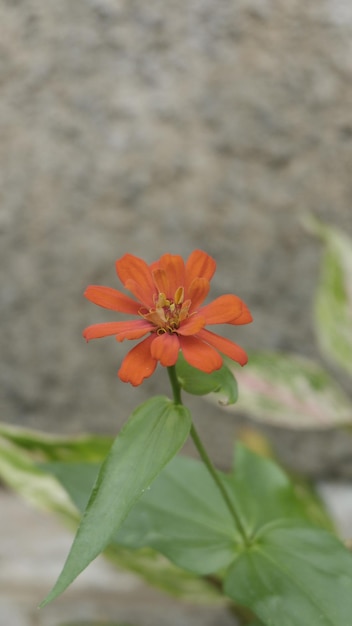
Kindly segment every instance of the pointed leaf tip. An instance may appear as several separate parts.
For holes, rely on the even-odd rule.
[[[116,532],[133,506],[168,462],[172,459],[185,442],[191,426],[191,415],[186,407],[175,405],[167,397],[159,396],[147,401],[135,410],[117,437],[107,457],[102,466],[64,567],[54,587],[40,605],[41,609],[62,593],[87,566],[93,560],[108,546]]]

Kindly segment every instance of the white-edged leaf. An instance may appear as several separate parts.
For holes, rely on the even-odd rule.
[[[95,434],[84,434],[68,436],[44,432],[40,430],[27,428],[27,427],[0,422],[0,437],[14,444],[20,449],[29,454],[33,460],[43,461],[58,460],[77,462],[101,462],[106,456],[110,449],[114,439],[112,436],[106,436]]]
[[[29,454],[13,443],[0,436],[0,479],[12,489],[27,500],[31,504],[43,510],[59,513],[69,518],[77,519],[77,512],[66,492],[55,478],[40,470]]]
[[[321,268],[321,273],[315,300],[315,327],[320,348],[327,359],[336,364],[352,376],[352,239],[337,229],[328,226],[311,217],[307,223],[308,228],[324,241],[325,247]]]
[[[263,353],[249,353],[249,361],[245,368],[235,370],[239,388],[239,398],[237,404],[225,410],[236,411],[249,414],[252,418],[265,423],[293,429],[324,429],[352,423],[352,403],[344,392],[329,374],[318,364],[307,358],[292,354],[263,352]]]

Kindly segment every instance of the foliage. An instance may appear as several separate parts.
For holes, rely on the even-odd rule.
[[[238,403],[231,410],[248,414],[256,420],[289,428],[308,429],[320,429],[352,425],[352,400],[343,390],[337,381],[324,367],[312,360],[296,354],[284,353],[255,352],[249,355],[249,363],[244,369],[235,371],[240,390]],[[340,371],[342,376],[352,377],[352,241],[346,234],[325,225],[310,217],[305,223],[308,229],[323,241],[324,247],[319,283],[315,296],[314,309],[314,326],[322,355],[335,372]]]
[[[69,554],[57,582],[43,602],[42,607],[59,596],[101,551],[119,566],[135,572],[157,586],[182,598],[210,602],[232,603],[234,612],[243,624],[251,626],[297,626],[319,624],[323,626],[347,626],[352,612],[352,556],[335,534],[331,520],[314,493],[286,475],[276,463],[239,443],[235,446],[233,467],[226,474],[214,468],[193,425],[190,413],[181,400],[181,389],[191,394],[215,396],[223,404],[233,406],[237,399],[237,385],[230,363],[208,373],[192,366],[181,353],[176,364],[168,367],[173,397],[159,396],[149,399],[134,411],[116,438],[89,436],[74,438],[56,437],[0,424],[0,477],[34,504],[58,513],[78,528]],[[243,372],[235,372],[240,382],[241,410],[254,411],[259,418],[302,428],[314,425],[318,428],[349,423],[351,419],[350,401],[332,378],[317,364],[296,355],[256,354]],[[315,230],[324,237],[328,249],[317,300],[318,331],[322,348],[336,364],[351,373],[346,346],[352,347],[349,325],[351,291],[346,273],[351,263],[347,238],[313,222]],[[190,433],[202,460],[193,459],[178,454]],[[333,306],[339,323],[334,323]]]

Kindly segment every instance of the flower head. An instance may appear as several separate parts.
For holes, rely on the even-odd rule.
[[[167,367],[175,364],[181,349],[186,361],[194,367],[208,373],[220,368],[222,364],[222,353],[243,366],[247,361],[247,356],[243,349],[231,341],[208,330],[206,326],[216,324],[246,324],[252,321],[252,316],[243,301],[235,295],[222,295],[208,304],[201,306],[208,294],[211,280],[216,268],[216,263],[209,255],[200,250],[194,250],[185,263],[179,255],[165,254],[157,261],[149,265],[141,259],[130,254],[126,254],[116,262],[116,270],[121,283],[135,298],[109,287],[92,285],[87,288],[84,295],[90,301],[102,307],[123,313],[137,315],[137,320],[110,322],[95,324],[86,328],[82,333],[86,340],[112,335],[120,342],[126,339],[135,340],[147,336],[126,355],[118,373],[121,380],[136,386],[140,384],[154,372],[158,362]]]

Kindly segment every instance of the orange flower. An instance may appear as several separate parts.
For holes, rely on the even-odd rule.
[[[252,321],[252,317],[248,309],[241,299],[234,295],[224,295],[217,298],[209,304],[201,306],[209,292],[210,282],[216,268],[216,263],[209,255],[200,250],[195,250],[189,257],[186,264],[179,255],[165,254],[156,262],[149,265],[141,259],[130,254],[126,254],[116,262],[116,270],[121,283],[136,299],[131,298],[123,293],[110,287],[92,285],[87,288],[84,295],[90,301],[102,307],[123,313],[137,315],[138,319],[129,321],[109,322],[89,326],[84,330],[83,335],[86,341],[114,334],[119,342],[125,339],[137,340],[148,334],[145,339],[134,347],[125,357],[118,373],[121,380],[136,386],[153,373],[159,361],[164,367],[173,366],[176,362],[181,349],[185,359],[191,366],[208,373],[221,368],[222,358],[219,352],[244,366],[248,359],[244,350],[228,339],[221,337],[206,329],[206,325],[219,324],[246,324]]]

